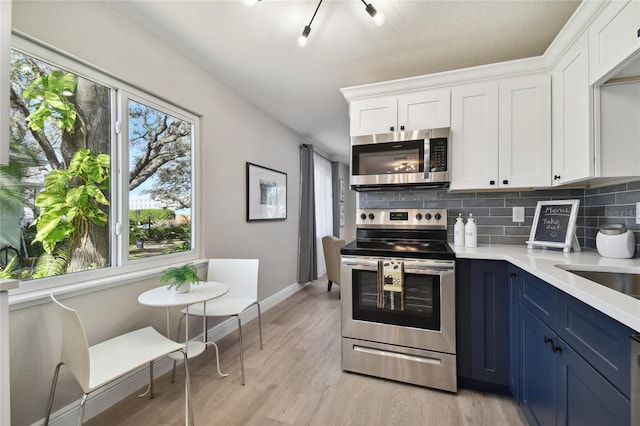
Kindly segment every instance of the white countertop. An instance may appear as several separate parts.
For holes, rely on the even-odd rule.
[[[620,259],[606,258],[599,255],[597,251],[588,249],[575,253],[565,253],[557,250],[536,248],[529,250],[526,246],[506,245],[486,245],[475,248],[455,247],[451,245],[455,252],[457,258],[471,259],[504,260],[532,274],[633,329],[640,332],[640,300],[616,291],[554,266],[559,264],[576,266],[574,269],[635,273],[640,273],[640,258]]]

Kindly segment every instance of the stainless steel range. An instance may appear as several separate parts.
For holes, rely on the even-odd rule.
[[[455,316],[455,254],[447,243],[447,213],[445,209],[373,209],[357,211],[357,239],[341,249],[341,287],[342,366],[344,370],[455,392],[457,392]]]

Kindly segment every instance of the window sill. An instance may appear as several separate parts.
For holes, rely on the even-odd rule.
[[[169,267],[182,265],[185,262],[177,262],[174,264],[167,264],[105,277],[94,279],[89,279],[74,283],[65,285],[60,285],[14,294],[12,290],[9,293],[9,311],[14,311],[31,307],[50,302],[49,294],[54,293],[57,297],[62,295],[61,299],[81,295],[116,287],[157,277],[159,277],[160,273]],[[201,259],[190,261],[197,267],[207,264],[208,259]]]

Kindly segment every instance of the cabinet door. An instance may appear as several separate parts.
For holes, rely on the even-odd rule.
[[[558,365],[558,402],[557,425],[577,426],[594,425],[630,425],[630,403],[627,398],[569,346],[562,340],[558,340],[559,350],[556,354]]]
[[[518,279],[519,269],[509,263],[508,270],[509,318],[508,317],[509,331],[509,350],[508,379],[509,389],[515,401],[519,403],[520,399],[519,394],[519,373],[518,371],[519,361],[518,314],[519,307],[518,296]]]
[[[640,49],[640,2],[636,0],[629,0],[625,1],[613,1],[609,3],[589,27],[589,46],[590,52],[589,61],[590,83],[595,83]]]
[[[453,87],[452,92],[451,122],[452,154],[452,176],[450,186],[452,190],[497,188],[498,184],[498,82],[489,82]]]
[[[591,90],[589,85],[588,58],[588,35],[584,34],[572,46],[556,65],[552,71],[552,172],[553,176],[552,185],[559,185],[586,179],[593,175],[594,164],[591,122],[592,124]]]
[[[548,72],[535,75],[505,79],[500,81],[499,96],[499,186],[516,188],[531,187],[549,187],[551,182],[551,84]]]
[[[509,297],[506,264],[499,261],[474,261],[471,265],[471,316],[471,347],[473,351],[471,363],[471,372],[474,379],[503,386],[505,390],[508,386],[508,315]]]
[[[397,96],[383,96],[374,98],[355,100],[350,103],[350,130],[351,136],[375,134],[380,133],[387,133],[396,129],[397,123]]]
[[[442,89],[422,91],[400,95],[398,97],[398,130],[414,130],[444,128],[450,127],[450,88]]]
[[[521,305],[519,313],[520,337],[520,398],[524,413],[530,424],[549,425],[554,425],[556,421],[557,391],[556,353],[553,352],[551,342],[544,342],[551,338],[555,343],[556,337],[553,331]]]

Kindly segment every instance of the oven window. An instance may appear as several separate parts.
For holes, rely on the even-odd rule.
[[[352,146],[353,162],[353,167],[352,174],[357,175],[395,174],[410,173],[424,173],[424,140],[414,140],[401,142],[358,145]]]
[[[353,319],[388,324],[440,331],[441,327],[441,315],[440,276],[434,275],[404,273],[404,287],[402,291],[384,291],[378,295],[377,271],[352,270],[353,310]]]

